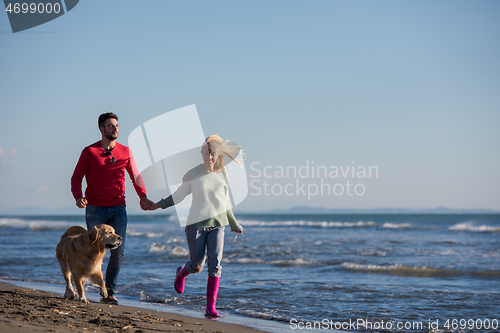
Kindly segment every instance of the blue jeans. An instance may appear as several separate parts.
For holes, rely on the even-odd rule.
[[[86,210],[86,222],[88,230],[100,224],[106,224],[114,228],[116,233],[122,237],[122,243],[116,250],[110,250],[111,255],[107,266],[105,280],[107,288],[111,295],[113,295],[117,282],[120,269],[121,268],[124,251],[126,235],[127,221],[126,205],[122,205],[113,207],[106,207],[87,205]]]
[[[189,247],[190,259],[186,264],[186,270],[190,273],[199,273],[204,266],[205,262],[205,248],[208,261],[208,273],[210,276],[219,277],[221,276],[221,265],[224,241],[224,227],[198,228],[190,228],[186,227],[185,229],[187,241]]]

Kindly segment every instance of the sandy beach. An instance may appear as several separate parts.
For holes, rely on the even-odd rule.
[[[118,305],[109,305],[92,302],[86,304],[76,301],[63,299],[61,295],[36,290],[17,287],[0,281],[0,331],[4,333],[55,332],[187,332],[231,332],[240,333],[261,332],[248,327],[211,320],[195,318],[164,312]]]

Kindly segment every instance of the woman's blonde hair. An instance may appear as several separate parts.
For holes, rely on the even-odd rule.
[[[243,152],[238,145],[232,143],[228,140],[224,141],[218,134],[208,136],[205,141],[208,146],[209,151],[213,149],[217,150],[219,154],[219,158],[217,160],[214,165],[214,170],[225,171],[224,165],[230,163],[230,160],[228,158],[235,162],[242,167],[239,161],[235,160],[240,153],[243,154]]]

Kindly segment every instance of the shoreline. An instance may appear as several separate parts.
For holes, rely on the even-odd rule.
[[[90,303],[86,304],[76,301],[63,299],[61,295],[51,292],[17,286],[15,282],[0,280],[0,328],[3,333],[56,332],[138,332],[227,332],[242,333],[265,332],[248,326],[216,320],[211,320],[134,306],[124,305],[109,305],[96,302],[89,298]]]

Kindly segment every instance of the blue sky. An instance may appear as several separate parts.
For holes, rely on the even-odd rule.
[[[254,186],[239,208],[249,211],[307,205],[335,208],[418,207],[485,208],[500,210],[499,144],[500,96],[500,3],[496,1],[197,1],[181,2],[154,0],[137,2],[116,0],[102,2],[82,1],[70,12],[57,19],[24,32],[12,34],[6,13],[0,15],[0,212],[17,207],[36,206],[54,209],[74,206],[69,180],[82,148],[100,139],[96,123],[99,114],[111,111],[120,116],[120,142],[126,144],[131,131],[144,122],[168,111],[192,104],[196,105],[205,134],[216,133],[241,145],[246,154],[247,173]],[[301,166],[313,163],[327,167],[378,166],[378,178],[349,180],[354,184],[363,184],[364,195],[301,195],[257,195],[256,187],[263,190],[263,180],[255,169]],[[298,179],[269,178],[268,182],[278,190]],[[130,210],[138,210],[138,200],[133,191],[126,191]],[[156,201],[165,194],[153,189],[148,195]],[[302,179],[301,184],[320,184],[321,179]],[[324,182],[344,184],[350,179],[329,179]]]

